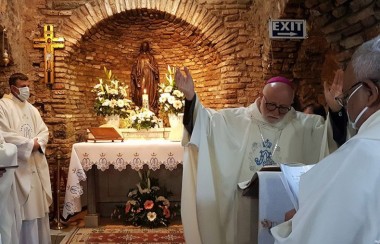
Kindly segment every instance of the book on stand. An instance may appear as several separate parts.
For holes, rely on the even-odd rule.
[[[259,181],[257,172],[256,171],[250,180],[238,183],[238,187],[243,190],[243,196],[250,196],[256,198],[258,198],[258,189]],[[279,165],[270,165],[262,167],[259,171],[262,172],[280,172],[281,170]]]
[[[293,204],[295,209],[298,210],[298,201],[299,187],[300,177],[315,165],[307,165],[296,163],[292,164],[285,164],[265,166],[260,169],[259,172],[282,172],[281,176],[281,180],[287,193]],[[238,187],[243,190],[243,196],[248,196],[258,198],[258,194],[259,178],[256,171],[250,180],[238,183]]]

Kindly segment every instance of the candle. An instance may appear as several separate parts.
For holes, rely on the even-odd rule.
[[[146,89],[144,89],[144,94],[142,96],[142,107],[148,109],[149,109],[149,98],[147,93],[146,95]]]

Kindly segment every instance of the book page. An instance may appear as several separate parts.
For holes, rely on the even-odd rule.
[[[297,164],[293,165],[289,164],[281,164],[282,177],[282,181],[287,192],[293,204],[295,209],[298,210],[299,206],[298,198],[299,192],[299,183],[301,175],[302,175],[312,168],[315,165],[309,165]]]

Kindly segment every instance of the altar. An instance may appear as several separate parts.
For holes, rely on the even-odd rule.
[[[65,195],[65,200],[63,210],[63,217],[82,211],[82,204],[87,204],[88,214],[85,219],[86,226],[98,226],[99,213],[97,207],[102,204],[115,206],[114,202],[125,202],[128,190],[127,185],[132,189],[139,180],[137,171],[144,169],[149,169],[154,177],[159,178],[160,185],[164,185],[169,188],[174,186],[173,192],[176,199],[180,200],[180,191],[182,183],[182,171],[183,149],[180,142],[175,142],[162,139],[152,139],[148,140],[127,140],[123,142],[89,142],[77,143],[72,146],[72,150]],[[120,200],[120,194],[125,197]]]

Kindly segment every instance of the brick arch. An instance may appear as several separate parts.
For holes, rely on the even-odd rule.
[[[174,15],[174,19],[178,19],[187,23],[200,31],[202,38],[210,41],[212,45],[219,51],[225,50],[236,44],[234,42],[236,34],[225,29],[223,22],[214,16],[205,8],[192,1],[172,0],[134,0],[130,1],[124,0],[94,0],[85,4],[73,12],[72,16],[63,23],[61,31],[65,36],[66,40],[66,50],[70,53],[74,52],[75,46],[78,46],[83,35],[91,29],[95,27],[100,22],[115,15],[134,10],[143,9],[158,11],[168,14],[168,18]]]
[[[225,104],[213,102],[222,99],[231,107],[244,100],[239,100],[236,89],[245,87],[248,78],[244,78],[246,83],[238,84],[230,84],[235,82],[243,76],[241,71],[237,71],[233,66],[237,64],[235,58],[232,54],[236,49],[238,32],[225,29],[224,23],[202,6],[191,1],[177,0],[136,0],[132,1],[116,0],[93,0],[73,11],[72,15],[57,28],[57,36],[65,36],[65,50],[57,51],[56,70],[56,81],[52,89],[61,89],[71,86],[61,98],[65,98],[66,105],[77,108],[75,112],[69,112],[70,116],[67,120],[68,127],[76,128],[70,135],[71,139],[85,137],[87,127],[99,126],[99,118],[93,115],[91,99],[81,99],[85,97],[91,98],[93,95],[90,88],[103,71],[98,67],[101,59],[88,60],[83,64],[87,58],[85,54],[89,49],[88,43],[98,39],[96,31],[106,28],[107,24],[121,18],[138,16],[142,14],[152,15],[154,19],[161,20],[182,28],[181,36],[189,41],[194,48],[190,53],[194,59],[186,60],[177,64],[186,66],[198,72],[193,72],[193,77],[197,82],[196,87],[201,97],[207,97],[209,105],[216,107],[225,106]],[[129,70],[120,68],[120,63],[112,65],[112,69],[120,80],[129,80]],[[57,113],[67,113],[69,110],[63,110],[52,104],[53,110]],[[130,67],[131,58],[127,58],[122,61]],[[205,65],[199,64],[210,60],[215,61]],[[136,45],[133,42],[130,46]]]

